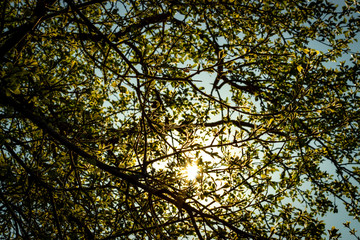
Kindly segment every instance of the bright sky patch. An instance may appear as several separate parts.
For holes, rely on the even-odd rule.
[[[193,165],[188,165],[186,169],[187,178],[190,180],[194,180],[197,176],[199,170],[197,165],[195,164],[191,164]]]

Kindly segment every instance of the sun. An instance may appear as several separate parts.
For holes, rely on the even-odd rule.
[[[188,165],[186,169],[187,178],[190,180],[195,180],[198,174],[199,170],[197,165],[195,164],[191,164],[193,165]]]

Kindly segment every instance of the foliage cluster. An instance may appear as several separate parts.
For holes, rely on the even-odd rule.
[[[351,54],[351,46],[359,31],[359,4],[346,0],[342,7],[325,0],[249,0],[245,1],[165,0],[5,0],[0,2],[0,130],[0,237],[11,239],[180,239],[192,236],[199,239],[322,239],[327,232],[321,217],[330,212],[336,212],[339,204],[344,204],[347,212],[356,222],[360,222],[359,89],[359,57],[355,52],[345,62],[338,61],[342,56]],[[195,163],[201,169],[195,181],[186,180],[183,173],[187,165]],[[335,239],[340,236],[336,228],[329,230],[330,238]],[[344,225],[355,235],[349,222]]]

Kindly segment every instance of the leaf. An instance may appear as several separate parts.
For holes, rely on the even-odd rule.
[[[10,88],[10,92],[12,92],[14,94],[19,95],[21,93],[19,88],[18,86],[15,90],[11,90]],[[9,96],[9,95],[8,94],[8,96]]]
[[[268,121],[267,125],[268,127],[271,126],[271,125],[274,120],[274,118],[272,118]]]
[[[310,50],[308,49],[303,49],[303,51],[305,54],[309,54]]]
[[[303,67],[300,65],[298,65],[297,68],[298,72],[302,73],[301,72],[303,71]]]

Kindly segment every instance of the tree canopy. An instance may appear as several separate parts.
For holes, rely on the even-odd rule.
[[[360,156],[359,125],[360,115],[359,56],[351,47],[360,30],[359,4],[346,0],[339,6],[327,0],[252,0],[248,1],[162,0],[5,0],[0,2],[0,129],[0,235],[2,239],[192,239],[336,239],[346,232],[325,228],[324,216],[328,213],[336,213],[342,204],[354,222],[344,222],[345,230],[356,237],[353,225],[360,222]],[[190,179],[186,171],[188,165],[198,169],[194,179]]]

